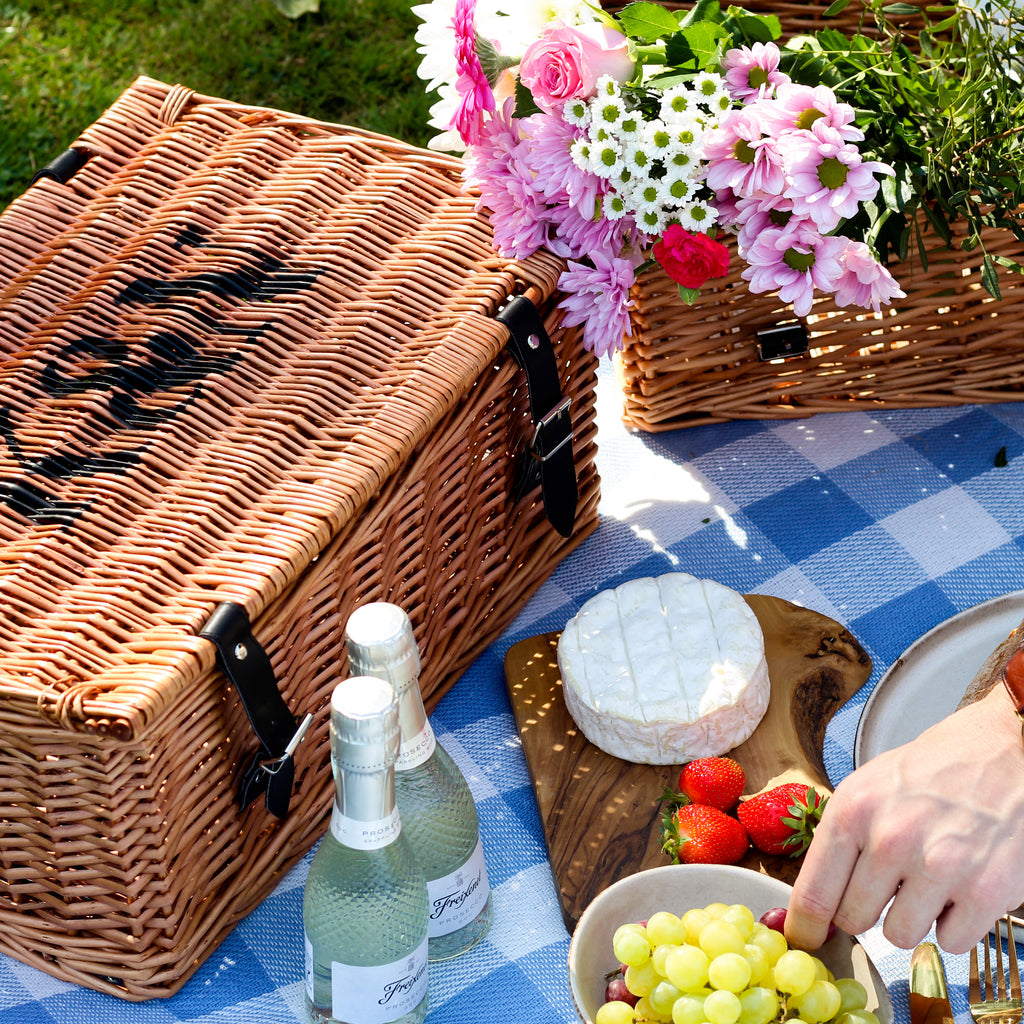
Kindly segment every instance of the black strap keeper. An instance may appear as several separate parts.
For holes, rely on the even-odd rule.
[[[261,746],[241,776],[239,784],[239,801],[243,808],[264,791],[267,811],[280,819],[287,816],[294,779],[294,752],[309,726],[313,717],[309,714],[298,726],[280,694],[270,660],[254,636],[244,607],[234,602],[224,602],[216,608],[198,634],[212,641],[216,646],[219,665],[236,689]]]
[[[578,499],[578,489],[573,452],[573,431],[569,396],[563,396],[553,345],[535,306],[523,295],[511,299],[500,311],[497,318],[511,332],[507,346],[526,375],[534,431],[529,447],[517,466],[514,494],[517,499],[540,481],[546,517],[559,534],[569,538],[573,530]]]
[[[62,184],[66,183],[78,173],[90,159],[90,155],[80,150],[71,148],[66,150],[43,167],[31,178],[30,186],[43,178],[51,178]]]

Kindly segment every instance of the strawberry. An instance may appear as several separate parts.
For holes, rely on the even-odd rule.
[[[679,789],[691,802],[713,806],[723,811],[731,811],[737,804],[745,786],[745,777],[742,767],[730,757],[706,757],[691,761],[682,768],[679,779]]]
[[[717,808],[700,804],[689,804],[675,809],[665,816],[662,823],[663,850],[680,863],[735,864],[748,849],[749,841],[743,825],[736,819]]]
[[[737,815],[745,827],[753,844],[763,852],[773,854],[787,854],[796,858],[804,853],[811,840],[815,826],[820,819],[827,797],[816,792],[813,787],[800,783],[785,783],[746,799],[739,804]]]

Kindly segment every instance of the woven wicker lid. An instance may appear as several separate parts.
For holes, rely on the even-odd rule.
[[[43,179],[6,210],[0,222],[0,693],[15,708],[76,729],[128,739],[141,734],[214,659],[213,650],[195,635],[218,602],[238,601],[254,621],[362,510],[499,353],[508,335],[492,316],[512,291],[533,286],[550,295],[560,272],[559,260],[542,254],[521,264],[495,258],[487,223],[461,189],[461,162],[358,130],[228,103],[142,77],[74,145],[90,159],[69,183]]]

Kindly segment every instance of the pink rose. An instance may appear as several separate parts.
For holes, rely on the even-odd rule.
[[[698,289],[709,279],[724,276],[728,271],[730,253],[725,246],[702,233],[690,233],[678,224],[671,224],[653,248],[653,254],[670,278],[685,288]]]
[[[529,90],[538,106],[549,112],[558,109],[569,99],[588,98],[595,94],[597,80],[607,74],[621,83],[627,82],[634,72],[634,62],[629,52],[629,42],[622,33],[596,22],[574,27],[556,22],[542,37],[528,47],[521,61],[519,71],[521,83]]]

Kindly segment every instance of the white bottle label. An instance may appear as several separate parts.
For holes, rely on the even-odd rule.
[[[434,938],[452,933],[472,922],[482,910],[490,894],[486,865],[484,858],[482,841],[478,840],[477,846],[467,861],[457,870],[442,878],[427,883],[430,908],[428,927],[428,936]]]
[[[391,844],[400,835],[401,825],[397,805],[387,818],[374,821],[362,821],[345,816],[335,803],[330,822],[330,830],[335,839],[343,845],[353,849],[366,850],[379,849]]]
[[[355,966],[336,962],[332,963],[332,1014],[339,1020],[357,1021],[361,1024],[388,1024],[410,1014],[428,994],[428,943],[425,938],[419,947],[400,961],[382,966]]]
[[[435,736],[429,721],[426,721],[423,728],[418,735],[407,742],[403,742],[396,763],[396,771],[405,771],[413,769],[426,762],[433,754],[436,744]]]

